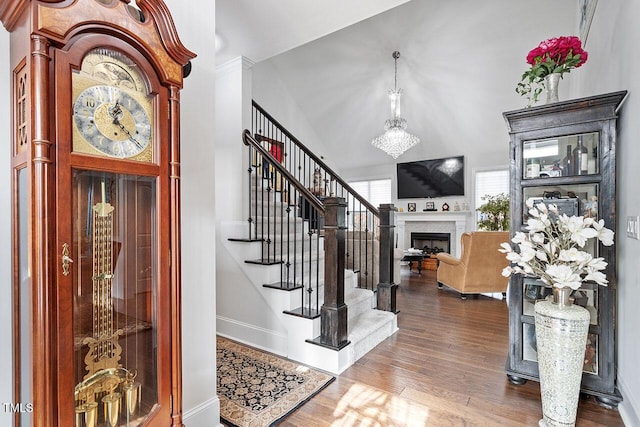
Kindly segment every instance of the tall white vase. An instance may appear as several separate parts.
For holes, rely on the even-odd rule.
[[[543,417],[539,423],[539,427],[571,427],[575,425],[584,360],[586,341],[590,319],[590,314],[585,308],[567,303],[570,289],[566,289],[565,298],[558,303],[547,300],[535,303],[535,323],[538,361]]]

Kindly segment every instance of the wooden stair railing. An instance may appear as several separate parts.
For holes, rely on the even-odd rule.
[[[274,283],[265,283],[264,286],[286,290],[303,289],[300,307],[286,313],[311,318],[321,316],[321,336],[308,341],[338,350],[347,345],[347,309],[344,299],[344,269],[353,270],[357,277],[357,286],[377,292],[377,305],[380,310],[396,312],[395,298],[397,285],[393,283],[394,205],[381,205],[380,210],[372,205],[254,101],[252,112],[252,131],[244,130],[242,137],[244,144],[248,146],[249,201],[249,240],[262,242],[260,259],[245,262],[280,266],[280,279]],[[320,299],[320,286],[324,288],[322,306]]]
[[[251,194],[255,203],[255,218],[266,222],[253,224],[250,220],[250,229],[255,228],[254,239],[267,243],[267,248],[263,243],[263,251],[261,260],[252,261],[270,264],[279,263],[286,268],[287,274],[281,275],[286,269],[281,269],[280,288],[290,290],[305,286],[301,308],[289,313],[306,317],[321,316],[321,335],[312,342],[334,349],[340,349],[347,345],[347,309],[344,299],[344,259],[345,241],[344,230],[346,203],[344,199],[339,197],[328,197],[322,202],[309,190],[296,180],[294,176],[282,166],[278,160],[254,138],[246,129],[243,133],[243,141],[250,149],[251,166],[249,172],[253,180],[266,184],[266,189],[250,183]],[[308,205],[310,215],[306,222],[292,219],[290,201],[292,197]],[[292,228],[294,242],[299,242],[296,231],[300,230],[300,245],[302,261],[299,267],[304,271],[299,275],[290,271],[291,265],[298,266],[298,246],[294,243],[293,248],[289,247]],[[266,215],[258,215],[258,204],[269,213],[272,205],[277,210],[276,205],[280,206],[280,216]],[[322,231],[324,242],[324,253],[323,276],[320,275],[320,235]],[[314,258],[312,249],[308,253],[306,262],[304,258],[307,241],[311,247],[314,234],[317,250]],[[318,291],[321,279],[324,286],[324,302],[318,311],[319,299]],[[279,197],[272,197],[272,191],[279,193]],[[308,285],[303,284],[305,279],[309,280]],[[304,268],[308,269],[309,276],[305,273]],[[271,283],[270,287],[277,287]],[[285,240],[285,227],[287,231]]]
[[[255,138],[304,187],[310,190],[319,200],[330,196],[343,198],[347,201],[345,248],[345,267],[354,271],[358,277],[358,286],[375,291],[380,280],[379,273],[379,247],[381,243],[379,231],[380,221],[380,212],[327,165],[322,158],[317,156],[257,103],[252,101],[252,132]]]

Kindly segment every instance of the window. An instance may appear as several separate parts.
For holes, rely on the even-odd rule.
[[[477,171],[475,174],[475,208],[479,207],[484,203],[482,197],[487,195],[491,196],[495,196],[501,193],[509,194],[509,169],[496,169],[492,170]],[[477,211],[477,219],[480,220],[479,213]]]
[[[383,179],[379,180],[349,182],[349,185],[358,193],[362,196],[374,206],[377,207],[381,204],[386,203],[391,203],[391,179]]]
[[[381,180],[357,181],[347,183],[358,193],[376,208],[381,204],[391,203],[391,179],[379,179]],[[378,226],[372,222],[373,216],[367,212],[366,207],[360,202],[354,198],[348,197],[348,209],[351,215],[351,220],[348,226],[349,229],[358,230],[367,229],[371,229]]]

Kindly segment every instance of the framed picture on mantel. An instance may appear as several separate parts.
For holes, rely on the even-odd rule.
[[[435,204],[433,201],[427,201],[426,204],[424,211],[436,211]]]
[[[408,212],[415,212],[416,210],[416,203],[408,203]]]

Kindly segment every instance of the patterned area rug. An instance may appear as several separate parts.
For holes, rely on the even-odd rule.
[[[240,427],[259,427],[276,425],[283,418],[303,404],[335,379],[332,376],[265,352],[248,347],[221,337],[217,337],[217,390],[221,404],[220,415],[226,425]]]

